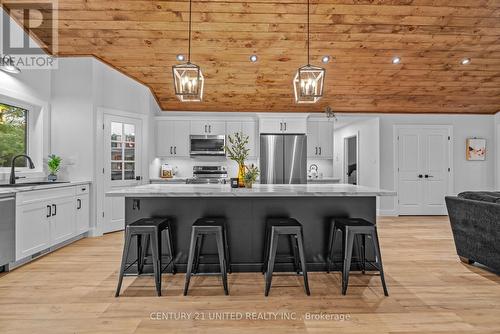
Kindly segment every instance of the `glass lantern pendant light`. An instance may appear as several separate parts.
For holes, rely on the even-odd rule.
[[[204,78],[202,72],[199,66],[191,63],[190,61],[191,53],[191,33],[192,11],[192,1],[190,0],[189,3],[189,35],[188,54],[187,63],[172,66],[172,68],[174,83],[175,93],[178,99],[182,102],[198,102],[203,100]]]
[[[325,75],[325,69],[320,67],[310,65],[310,0],[308,0],[307,5],[307,65],[303,66],[298,69],[293,81],[295,100],[296,103],[315,103],[320,100],[323,95],[323,87]]]

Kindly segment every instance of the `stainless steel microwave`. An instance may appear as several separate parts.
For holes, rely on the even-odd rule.
[[[190,156],[225,156],[225,140],[226,140],[224,135],[190,135]]]

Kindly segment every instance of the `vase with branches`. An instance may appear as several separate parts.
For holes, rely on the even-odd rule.
[[[245,161],[248,157],[249,153],[249,149],[246,147],[249,141],[249,137],[241,132],[237,132],[232,135],[228,135],[228,145],[225,146],[226,153],[229,158],[234,161],[238,164],[238,184],[240,188],[245,186],[244,180],[245,170]]]

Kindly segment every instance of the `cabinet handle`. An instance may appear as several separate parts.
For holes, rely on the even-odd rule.
[[[319,147],[319,155],[322,155],[322,149],[323,148]]]
[[[318,147],[315,147],[315,155],[318,155]]]
[[[283,124],[284,123],[280,122],[280,131],[283,131]]]
[[[57,212],[57,206],[54,204],[52,204],[53,211],[53,215],[51,216],[56,216]]]
[[[174,154],[176,155],[177,154],[176,151],[176,146],[174,146]]]
[[[170,148],[170,154],[172,155],[173,154],[172,149],[172,145]]]
[[[81,205],[81,199],[77,199],[77,210],[80,210],[82,206]]]
[[[48,211],[47,209],[47,214],[46,216],[47,218],[51,217],[52,213],[51,207],[52,206],[48,205],[47,206]]]
[[[420,174],[419,173],[418,178],[423,178],[423,176],[424,175]]]
[[[205,133],[207,133],[207,125],[205,125]]]
[[[210,134],[211,132],[211,125],[208,126],[209,132]]]
[[[287,131],[287,124],[285,121],[284,126],[284,131]]]

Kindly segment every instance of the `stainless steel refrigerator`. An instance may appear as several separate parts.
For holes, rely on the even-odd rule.
[[[300,134],[261,134],[260,139],[260,183],[265,184],[305,184],[307,180],[307,139],[306,135]]]

